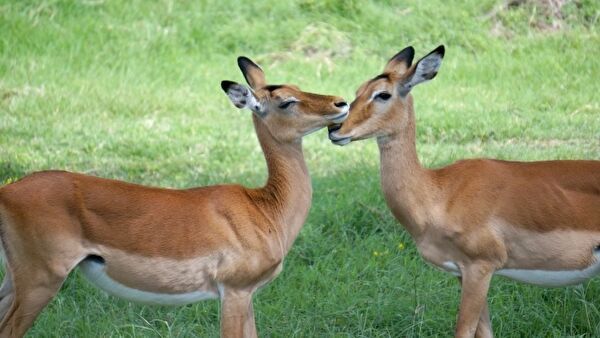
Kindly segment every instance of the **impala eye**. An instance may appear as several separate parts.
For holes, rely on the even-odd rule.
[[[374,97],[375,99],[379,99],[385,101],[386,101],[391,98],[392,95],[390,93],[386,92],[379,92],[381,93],[377,93]]]
[[[295,100],[288,100],[283,102],[277,106],[281,109],[286,109],[290,107],[292,105],[298,101]]]

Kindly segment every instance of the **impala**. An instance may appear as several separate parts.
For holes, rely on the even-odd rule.
[[[359,88],[351,105],[349,118],[340,126],[330,127],[330,138],[334,144],[344,145],[354,140],[376,137],[380,153],[381,183],[387,205],[413,238],[420,253],[426,261],[459,277],[462,291],[456,333],[457,337],[486,337],[493,336],[486,298],[492,275],[496,274],[531,284],[554,287],[584,282],[600,272],[600,161],[574,161],[513,162],[488,159],[462,160],[443,168],[432,170],[422,167],[418,159],[415,144],[415,120],[411,88],[436,76],[444,55],[444,47],[440,46],[413,65],[414,48],[407,47],[394,56],[387,64],[383,73],[367,81]]]
[[[340,123],[348,116],[348,105],[339,97],[306,93],[291,85],[267,85],[262,69],[246,57],[239,57],[238,64],[250,88],[232,81],[222,81],[221,86],[236,107],[251,109],[255,129],[267,163],[268,177],[265,187],[252,189],[237,185],[220,185],[179,190],[150,187],[63,171],[48,171],[35,173],[0,189],[0,233],[7,264],[7,272],[0,290],[0,337],[23,336],[42,309],[56,293],[69,273],[77,266],[92,283],[109,293],[135,302],[171,305],[185,304],[211,298],[221,298],[221,335],[225,337],[257,337],[251,300],[254,292],[277,276],[282,269],[282,262],[303,225],[311,204],[312,187],[302,150],[302,137],[333,122]]]

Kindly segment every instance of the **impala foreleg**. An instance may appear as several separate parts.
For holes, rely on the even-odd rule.
[[[256,338],[257,334],[255,325],[252,301],[253,291],[224,289],[221,295],[221,337],[226,338]]]
[[[476,333],[481,334],[485,338],[485,332],[489,331],[491,336],[491,327],[489,324],[489,313],[487,309],[487,293],[494,270],[491,265],[475,263],[465,266],[461,271],[462,276],[461,281],[461,285],[462,289],[458,320],[456,330],[456,337],[474,337]]]
[[[493,338],[493,332],[490,317],[488,305],[487,300],[482,311],[478,322],[476,331],[475,336],[477,338]],[[459,276],[458,279],[460,284],[462,285],[462,277]]]
[[[482,311],[477,328],[475,335],[476,338],[493,338],[493,332],[490,317],[488,305],[487,300]]]

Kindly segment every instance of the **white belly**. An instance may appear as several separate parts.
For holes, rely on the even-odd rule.
[[[495,274],[513,279],[518,281],[541,286],[550,287],[558,287],[583,283],[597,275],[600,274],[600,251],[594,252],[595,262],[583,270],[536,270],[514,269],[501,269],[496,271]],[[457,276],[461,275],[460,269],[454,262],[448,261],[443,263],[443,268],[447,271]]]
[[[117,297],[136,302],[154,305],[182,305],[197,302],[202,300],[218,298],[218,293],[207,291],[197,291],[185,293],[178,293],[174,294],[149,292],[128,287],[110,278],[106,273],[104,263],[94,259],[86,259],[78,265],[84,276],[93,284],[104,291]]]

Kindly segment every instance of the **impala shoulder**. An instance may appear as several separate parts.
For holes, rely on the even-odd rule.
[[[462,159],[455,162],[444,167],[439,168],[434,170],[434,173],[438,176],[444,177],[447,176],[462,176],[476,172],[486,172],[492,170],[501,166],[501,161],[498,161],[490,159]]]
[[[0,188],[0,199],[21,198],[26,197],[33,198],[42,195],[47,192],[57,189],[64,191],[70,191],[72,187],[73,177],[73,173],[65,171],[40,171],[28,175],[12,183]]]
[[[75,174],[71,172],[60,170],[46,170],[34,172],[22,177],[19,179],[5,186],[5,187],[19,185],[25,183],[43,182],[47,182],[55,180],[62,180],[71,178]]]
[[[450,191],[454,191],[456,189],[461,190],[466,188],[485,189],[495,186],[500,186],[509,178],[510,174],[502,162],[488,159],[469,159],[458,161],[445,167],[438,169],[432,171],[435,180],[438,185]]]

